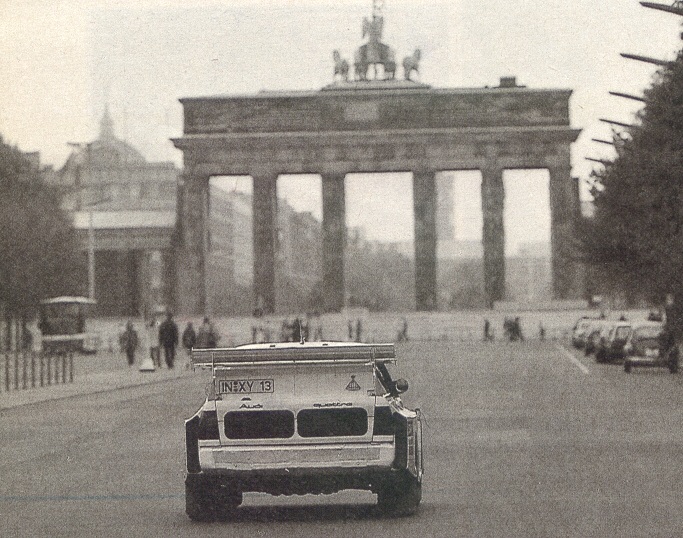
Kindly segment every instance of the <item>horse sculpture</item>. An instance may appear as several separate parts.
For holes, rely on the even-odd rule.
[[[405,80],[411,80],[411,74],[414,70],[419,76],[419,64],[421,57],[421,53],[420,49],[416,49],[412,56],[405,57],[402,63],[404,70],[404,74]]]
[[[346,59],[342,59],[340,54],[338,50],[333,50],[334,68],[334,77],[336,81],[338,74],[342,81],[348,81],[349,68],[349,64]]]

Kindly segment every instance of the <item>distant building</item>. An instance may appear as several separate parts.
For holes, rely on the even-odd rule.
[[[134,147],[116,137],[109,112],[106,108],[100,124],[99,138],[89,143],[75,146],[65,164],[52,179],[63,192],[63,207],[71,213],[84,255],[90,259],[89,250],[94,249],[94,294],[98,302],[97,313],[103,316],[132,316],[143,315],[155,308],[172,307],[173,266],[172,261],[172,242],[175,226],[176,194],[179,171],[171,162],[148,163]],[[89,275],[83,275],[84,295],[89,291]]]
[[[519,244],[517,255],[508,258],[506,262],[506,299],[514,301],[531,303],[538,302],[546,302],[552,300],[553,295],[552,288],[552,270],[550,246],[550,242],[528,242]]]
[[[253,309],[252,286],[253,282],[252,195],[237,191],[228,191],[212,186],[210,196],[208,270],[207,279],[208,301],[214,313],[249,315]],[[309,212],[297,212],[283,199],[278,199],[276,256],[277,302],[278,310],[285,312],[302,312],[310,309],[309,299],[322,278],[321,250],[322,246],[321,223]]]

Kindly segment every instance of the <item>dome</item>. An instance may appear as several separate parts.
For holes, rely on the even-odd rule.
[[[108,166],[115,164],[146,163],[146,161],[140,152],[132,146],[124,141],[117,138],[114,134],[113,123],[107,105],[100,123],[100,135],[98,139],[94,141],[89,145],[90,157],[90,163],[95,166],[99,165]]]

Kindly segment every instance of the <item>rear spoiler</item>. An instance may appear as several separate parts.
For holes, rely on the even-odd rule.
[[[192,349],[192,362],[194,366],[229,366],[314,364],[319,365],[350,364],[362,364],[372,362],[396,362],[394,344],[345,345],[334,345],[328,347],[324,344],[309,347],[299,346],[278,347],[273,344],[268,347],[251,347],[196,349]]]

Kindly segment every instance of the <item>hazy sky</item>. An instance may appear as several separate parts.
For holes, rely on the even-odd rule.
[[[332,81],[332,50],[339,49],[347,59],[361,43],[361,21],[371,13],[371,0],[16,0],[0,0],[0,134],[26,151],[40,150],[43,161],[60,168],[69,152],[67,143],[94,140],[105,101],[109,103],[117,134],[137,147],[148,160],[172,160],[181,165],[181,155],[167,139],[182,134],[182,108],[176,99],[186,96],[253,93],[262,89],[318,89]],[[591,137],[610,137],[610,128],[597,120],[602,116],[629,123],[639,104],[607,95],[609,89],[638,94],[650,83],[656,67],[619,58],[620,51],[671,59],[680,47],[680,18],[640,7],[638,0],[519,0],[511,3],[498,0],[385,0],[385,42],[395,48],[400,59],[417,47],[422,48],[421,79],[434,87],[478,87],[497,84],[500,76],[516,75],[518,82],[533,88],[572,88],[574,92],[571,102],[572,124],[584,131],[573,149],[574,174],[585,179],[593,166],[583,158],[609,156],[609,148],[590,142]],[[348,224],[366,226],[378,239],[412,238],[411,188],[409,176],[367,179],[351,177],[347,180]],[[547,175],[537,172],[506,174],[506,221],[509,241],[548,239]],[[462,238],[481,237],[477,178],[459,174],[458,198]],[[278,189],[296,205],[319,214],[320,192],[295,186],[320,186],[315,177],[301,182],[281,181]]]

